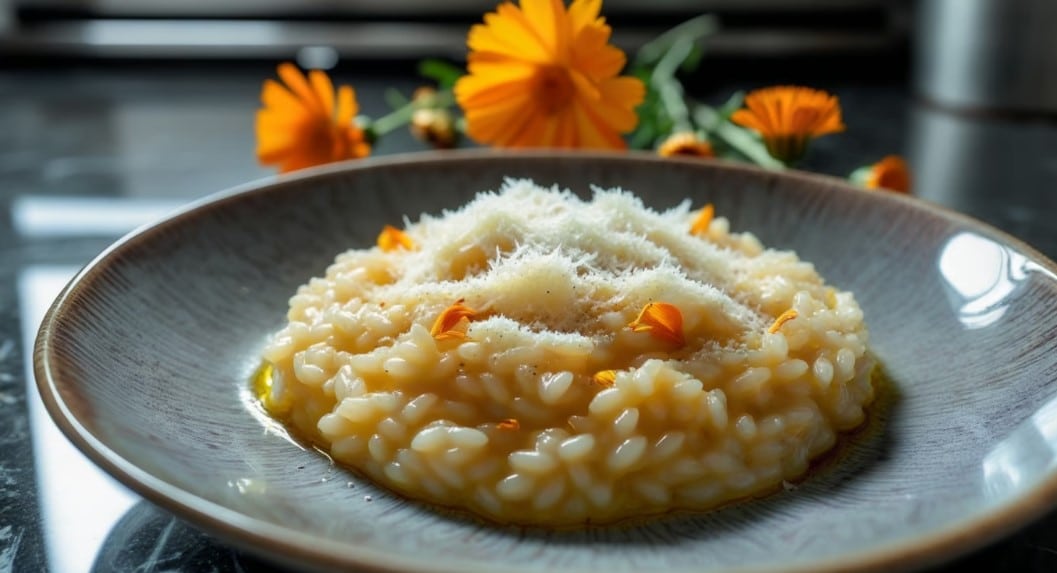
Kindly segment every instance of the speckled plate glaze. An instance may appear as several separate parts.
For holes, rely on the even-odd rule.
[[[1006,534],[1048,510],[1057,498],[1057,266],[1027,246],[980,223],[902,196],[855,190],[832,178],[764,171],[716,162],[660,159],[645,155],[470,152],[382,158],[306,171],[221,193],[119,241],[83,270],[55,302],[40,331],[35,354],[36,375],[46,406],[70,439],[103,468],[149,499],[234,544],[300,568],[418,572],[668,571],[888,571],[934,564]],[[835,285],[854,291],[866,313],[873,348],[896,387],[869,430],[794,489],[704,514],[676,515],[639,524],[560,532],[490,525],[402,500],[282,437],[251,406],[249,384],[266,338],[283,324],[289,295],[346,248],[372,244],[381,225],[461,205],[480,189],[496,189],[505,177],[528,177],[588,194],[591,184],[634,190],[652,207],[666,208],[688,198],[696,205],[712,201],[735,229],[752,231],[768,246],[795,250]]]

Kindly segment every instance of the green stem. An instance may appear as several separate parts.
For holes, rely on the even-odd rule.
[[[693,131],[693,126],[690,119],[690,114],[685,102],[684,90],[680,82],[676,79],[675,75],[679,67],[691,53],[694,47],[693,39],[685,37],[679,37],[673,42],[668,50],[654,68],[651,74],[651,84],[657,89],[660,100],[676,131]]]
[[[634,67],[647,67],[653,62],[663,58],[664,53],[670,50],[670,46],[681,40],[688,39],[694,41],[702,39],[714,33],[719,27],[717,18],[712,15],[706,14],[694,18],[680,24],[663,33],[641,47],[637,52],[634,63]]]
[[[765,168],[776,170],[782,170],[787,167],[783,162],[771,156],[762,141],[748,130],[732,123],[713,108],[702,104],[695,107],[695,118],[711,139],[720,141],[753,163]]]

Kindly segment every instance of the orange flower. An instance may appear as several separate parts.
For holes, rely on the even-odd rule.
[[[776,318],[776,319],[768,329],[768,332],[772,334],[777,333],[785,323],[797,318],[799,316],[797,311],[793,309],[789,309],[784,312]]]
[[[634,108],[644,100],[645,86],[636,78],[618,75],[627,58],[621,50],[609,44],[611,29],[600,16],[601,0],[574,0],[567,10],[561,0],[522,0],[519,7],[508,1],[484,17],[484,23],[473,26],[468,37],[468,74],[459,79],[454,88],[456,99],[465,114],[468,134],[478,142],[499,147],[622,148],[627,146],[619,134],[631,131],[639,121]]]
[[[691,132],[679,132],[671,135],[662,143],[658,149],[658,154],[663,157],[683,156],[690,157],[714,157],[715,154],[711,144],[701,139],[695,134]]]
[[[261,97],[264,107],[258,111],[256,120],[257,158],[263,165],[277,165],[282,173],[341,160],[368,156],[371,148],[362,130],[353,124],[353,119],[358,110],[353,89],[348,86],[340,86],[335,97],[334,87],[327,73],[313,69],[306,78],[294,64],[284,63],[278,67],[278,73],[285,86],[271,79],[264,81]]]
[[[699,235],[707,233],[710,225],[714,217],[714,207],[710,202],[702,208],[691,225],[690,232],[693,235]]]
[[[911,188],[911,176],[908,165],[900,156],[890,155],[869,167],[864,182],[865,186],[870,189],[886,189],[899,192],[909,193]]]
[[[385,225],[382,230],[377,239],[377,245],[382,251],[389,252],[398,249],[413,250],[417,247],[413,240],[403,231],[390,225]]]
[[[612,387],[615,382],[616,370],[603,370],[594,374],[592,378],[594,383],[604,387]]]
[[[635,332],[647,332],[654,337],[681,346],[685,343],[682,329],[683,322],[680,310],[673,305],[662,302],[651,302],[644,306],[638,317],[628,325]]]
[[[460,299],[444,310],[436,319],[431,329],[431,334],[436,340],[457,339],[462,339],[466,338],[466,327],[469,321],[475,317],[476,312],[463,304],[464,299]]]
[[[797,86],[775,86],[754,91],[745,96],[746,109],[739,109],[730,117],[733,122],[755,130],[760,133],[769,153],[777,159],[789,163],[802,157],[811,139],[844,130],[838,98],[823,91]]]

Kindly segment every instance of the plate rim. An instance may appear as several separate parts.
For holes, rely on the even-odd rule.
[[[56,326],[66,312],[73,312],[75,294],[92,287],[92,281],[123,249],[129,249],[168,228],[232,202],[274,189],[351,172],[426,164],[500,162],[506,160],[606,162],[701,165],[760,178],[791,179],[800,183],[833,188],[839,192],[870,193],[873,201],[890,202],[963,226],[1015,249],[1034,262],[1057,284],[1057,263],[1022,240],[970,216],[919,198],[895,193],[863,190],[838,177],[792,170],[772,171],[739,163],[713,159],[662,158],[648,152],[528,150],[515,152],[486,149],[402,153],[341,162],[251,181],[196,199],[160,220],[137,228],[111,244],[76,273],[49,307],[38,330],[32,355],[35,384],[47,411],[62,433],[90,460],[136,494],[240,548],[295,567],[334,569],[356,567],[369,573],[465,571],[498,571],[523,572],[529,569],[461,560],[444,565],[378,550],[368,545],[320,539],[280,525],[254,518],[163,481],[114,451],[88,430],[62,400],[59,387],[63,383],[53,368]],[[907,540],[890,542],[866,551],[795,565],[792,569],[775,565],[712,570],[760,573],[791,572],[886,571],[932,566],[978,549],[1028,525],[1057,507],[1057,470],[1052,470],[1043,479],[1012,500],[956,524]],[[588,569],[568,569],[567,573],[592,571]]]

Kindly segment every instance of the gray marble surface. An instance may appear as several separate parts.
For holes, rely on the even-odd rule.
[[[130,68],[65,67],[56,69],[0,68],[0,466],[0,571],[269,571],[273,567],[229,547],[143,501],[100,473],[66,442],[43,413],[28,375],[31,338],[42,314],[64,280],[121,234],[187,201],[271,174],[254,163],[252,122],[261,79],[270,74],[269,66],[201,67],[164,63]],[[914,166],[919,196],[980,218],[1029,242],[1050,257],[1057,257],[1057,125],[1050,120],[950,113],[915,101],[903,85],[836,82],[822,86],[841,96],[849,132],[818,141],[806,167],[839,176],[891,152],[906,154]],[[1001,542],[936,569],[960,572],[971,565],[998,571],[1057,571],[1057,511],[1052,514]],[[353,69],[337,77],[356,86],[364,112],[374,116],[386,111],[382,93],[387,86],[411,90],[417,83],[409,77],[384,77],[377,71],[357,74]],[[378,147],[377,154],[418,149],[407,134],[399,134]],[[701,98],[720,101],[732,88],[751,88],[758,84],[749,83],[704,89]]]

